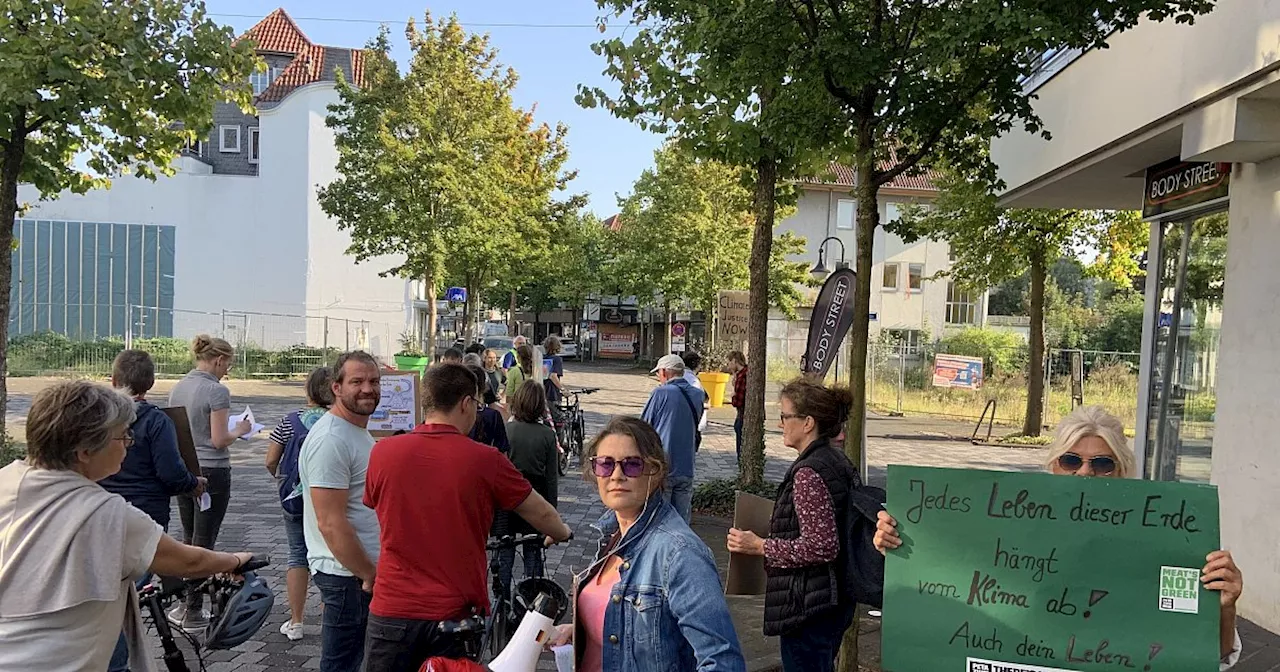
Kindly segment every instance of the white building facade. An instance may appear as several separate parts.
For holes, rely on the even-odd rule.
[[[873,340],[887,331],[911,350],[944,337],[949,331],[986,325],[986,297],[984,292],[967,291],[941,275],[950,269],[950,251],[946,241],[923,239],[910,244],[881,227],[876,230],[873,253],[870,327]],[[805,253],[792,259],[812,265],[818,260],[820,243],[828,238],[836,238],[823,246],[826,267],[833,270],[842,257],[851,268],[856,264],[856,238],[855,225],[858,202],[852,195],[853,177],[851,169],[833,164],[828,179],[802,184],[795,214],[778,224],[777,233],[790,232],[806,239]],[[928,205],[938,193],[927,176],[899,178],[879,191],[877,203],[882,226],[897,220],[907,205]],[[794,328],[775,319],[771,325],[771,355],[779,356],[782,340],[795,341],[802,351],[809,318],[806,306]]]
[[[1002,202],[1015,207],[1045,207],[1143,209],[1150,226],[1143,352],[1135,445],[1145,478],[1211,482],[1219,488],[1222,546],[1231,550],[1247,579],[1240,614],[1274,631],[1280,631],[1280,528],[1274,513],[1280,506],[1274,475],[1280,472],[1280,453],[1274,449],[1276,404],[1280,391],[1280,265],[1274,261],[1280,239],[1280,4],[1269,2],[1223,2],[1192,25],[1146,22],[1109,38],[1109,49],[1057,54],[1026,83],[1037,97],[1033,104],[1052,140],[1017,131],[995,141],[991,152],[1008,187]]]
[[[316,190],[338,178],[334,131],[326,127],[327,106],[338,102],[333,72],[339,68],[358,83],[364,55],[358,50],[314,46],[283,11],[278,9],[249,31],[271,69],[255,76],[258,114],[246,116],[232,106],[219,105],[210,140],[191,147],[175,163],[177,174],[151,181],[126,176],[113,180],[110,188],[81,195],[63,194],[45,202],[30,184],[20,188],[19,201],[31,204],[18,226],[19,248],[15,255],[14,334],[56,330],[74,337],[168,336],[187,339],[198,331],[216,332],[269,349],[298,345],[362,348],[389,358],[412,317],[412,283],[378,274],[395,265],[393,258],[359,263],[345,253],[351,239],[319,207]],[[103,231],[124,237],[124,251],[112,260]],[[83,282],[70,282],[69,259],[77,249],[83,252],[75,265]],[[109,271],[81,272],[103,259],[111,261]],[[144,252],[133,252],[134,237]],[[208,316],[225,313],[222,321]]]

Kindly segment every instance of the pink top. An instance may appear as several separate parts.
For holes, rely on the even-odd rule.
[[[602,672],[602,664],[605,612],[610,600],[612,590],[621,578],[616,569],[604,571],[586,584],[578,595],[577,604],[577,617],[584,634],[583,656],[580,664],[577,668],[578,672]]]

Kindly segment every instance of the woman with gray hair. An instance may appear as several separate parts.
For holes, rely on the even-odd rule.
[[[185,545],[164,534],[160,526],[147,515],[96,483],[118,471],[132,441],[129,429],[135,414],[133,401],[105,386],[86,381],[70,381],[55,384],[35,395],[26,421],[27,456],[0,469],[0,539],[8,540],[0,546],[0,643],[0,670],[33,669],[95,671],[106,669],[123,625],[132,651],[144,653],[133,657],[134,670],[154,670],[154,657],[147,652],[134,581],[149,571],[157,574],[194,578],[235,571],[252,557],[250,553],[222,553]]]
[[[1136,459],[1125,438],[1122,423],[1100,406],[1084,406],[1076,409],[1062,419],[1055,432],[1055,438],[1050,447],[1046,467],[1052,473],[1058,475],[1128,478],[1140,477],[1136,472]],[[1220,672],[1230,669],[1239,659],[1242,647],[1236,625],[1236,604],[1242,592],[1243,584],[1242,575],[1228,550],[1218,550],[1208,555],[1200,577],[1205,589],[1218,591],[1220,595]],[[897,530],[897,521],[885,511],[880,511],[873,545],[882,552],[900,547],[902,542]]]

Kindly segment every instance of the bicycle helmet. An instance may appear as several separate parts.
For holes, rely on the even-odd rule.
[[[512,610],[515,622],[518,626],[527,611],[535,609],[539,595],[545,595],[549,604],[537,606],[544,606],[539,611],[551,618],[553,622],[559,621],[567,612],[569,605],[569,596],[555,581],[545,578],[526,578],[517,584],[514,591]]]
[[[254,572],[246,572],[243,577],[244,581],[239,591],[228,600],[222,613],[216,621],[212,621],[206,629],[204,647],[210,649],[227,649],[238,645],[246,641],[261,628],[270,614],[274,603],[274,594]]]

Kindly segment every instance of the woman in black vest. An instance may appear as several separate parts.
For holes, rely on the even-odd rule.
[[[852,622],[855,606],[840,586],[846,553],[844,528],[850,490],[860,484],[857,471],[842,452],[829,443],[840,434],[853,401],[847,388],[826,388],[820,383],[803,377],[786,385],[780,394],[781,416],[784,444],[801,452],[781,484],[772,517],[769,538],[763,539],[749,531],[730,529],[728,540],[729,551],[764,556],[767,576],[764,624],[764,635],[779,636],[783,668],[787,672],[826,672],[833,669],[843,635]]]

